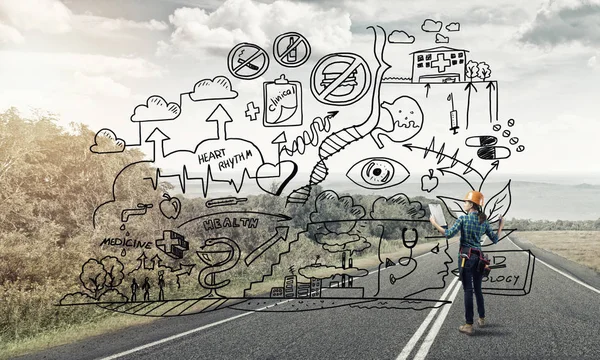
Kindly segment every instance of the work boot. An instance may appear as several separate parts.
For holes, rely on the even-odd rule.
[[[478,318],[477,323],[479,327],[484,327],[485,325],[485,318]]]
[[[473,335],[474,332],[472,324],[466,324],[459,327],[459,331],[468,335]]]

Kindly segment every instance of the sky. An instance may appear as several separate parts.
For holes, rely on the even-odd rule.
[[[316,101],[310,90],[311,72],[319,60],[332,53],[345,52],[360,55],[373,71],[376,66],[373,50],[374,35],[369,26],[380,25],[389,36],[396,29],[416,38],[413,44],[387,44],[384,57],[392,67],[385,76],[410,76],[413,51],[440,46],[466,49],[470,58],[488,63],[492,71],[490,80],[498,81],[499,122],[507,130],[507,119],[515,119],[515,125],[510,129],[526,150],[520,153],[513,151],[509,162],[502,164],[502,170],[511,174],[587,175],[599,172],[595,156],[600,127],[596,105],[600,91],[600,0],[515,1],[451,1],[440,5],[440,1],[365,1],[151,0],[8,0],[0,2],[0,111],[15,105],[25,115],[37,109],[58,114],[62,125],[70,122],[85,123],[96,132],[107,127],[128,144],[140,142],[138,131],[142,126],[144,139],[157,125],[171,139],[163,143],[167,151],[194,149],[199,142],[214,135],[214,124],[204,121],[216,107],[218,101],[191,101],[180,94],[192,92],[197,81],[226,76],[239,97],[220,102],[234,121],[228,128],[228,136],[248,139],[260,148],[266,161],[275,163],[278,158],[271,142],[285,129],[288,144],[310,126],[312,119],[334,110],[340,111],[331,121],[333,130],[363,122],[370,112],[370,94],[349,106],[332,106]],[[234,77],[228,70],[227,55],[236,45],[243,42],[256,44],[272,55],[273,43],[277,36],[290,31],[301,33],[309,41],[312,52],[307,62],[296,68],[284,68],[271,59],[268,70],[256,80],[245,80]],[[254,122],[245,116],[246,105],[251,101],[262,108],[264,82],[276,80],[283,73],[302,84],[303,126],[291,128],[264,128],[260,118]],[[447,149],[461,146],[456,137],[448,136],[449,118],[445,93],[435,84],[422,107],[445,107],[443,112],[425,110],[427,127],[409,142],[427,147],[435,135],[438,146],[446,141]],[[180,106],[180,115],[176,120],[141,124],[131,120],[137,106],[142,105],[154,94]],[[485,114],[486,90],[484,82],[473,95],[471,121],[474,131],[493,132]],[[435,34],[422,31],[425,19],[461,24],[458,32],[441,31],[451,39],[447,44],[435,43]],[[343,154],[344,165],[331,171],[343,173],[360,159],[356,151],[382,156],[381,150],[372,143]],[[318,157],[316,149],[309,147],[305,155],[294,158],[302,171],[309,172]],[[389,103],[404,92],[413,93],[417,84],[405,88],[395,87],[382,95]],[[455,94],[460,119],[464,119],[465,90]],[[387,155],[407,149],[389,142],[384,149]],[[142,140],[142,150],[151,155],[154,147]],[[414,171],[424,173],[434,165],[428,163]]]

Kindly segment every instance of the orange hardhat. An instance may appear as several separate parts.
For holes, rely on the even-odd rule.
[[[483,207],[484,203],[484,197],[482,193],[477,191],[471,191],[466,195],[464,200],[470,201],[482,207]]]

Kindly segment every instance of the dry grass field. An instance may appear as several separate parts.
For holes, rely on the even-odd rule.
[[[517,232],[517,237],[528,241],[538,247],[575,262],[588,267],[600,273],[600,231],[529,231],[521,232]]]

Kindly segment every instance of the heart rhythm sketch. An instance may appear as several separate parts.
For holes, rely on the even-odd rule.
[[[222,74],[203,74],[175,99],[153,94],[126,114],[136,131],[133,139],[120,135],[125,130],[101,128],[90,141],[90,151],[95,158],[118,157],[132,151],[145,153],[145,159],[125,164],[118,171],[103,169],[114,181],[106,199],[97,204],[92,216],[91,252],[73,283],[76,290],[57,300],[57,306],[97,306],[110,311],[140,316],[167,317],[204,313],[227,308],[245,311],[302,312],[344,307],[367,311],[371,309],[421,310],[442,307],[452,302],[439,299],[443,290],[458,274],[456,245],[431,227],[429,205],[439,203],[450,226],[466,214],[462,206],[464,194],[476,190],[486,195],[483,210],[492,227],[499,227],[499,219],[509,214],[512,206],[511,178],[496,183],[504,163],[521,155],[527,143],[516,119],[499,117],[498,81],[491,79],[490,64],[471,59],[477,52],[447,46],[451,37],[460,37],[461,25],[426,19],[420,26],[387,32],[381,25],[366,28],[373,35],[372,52],[360,53],[349,49],[329,54],[312,54],[309,37],[289,29],[271,40],[271,52],[249,42],[235,44],[223,59],[235,81]],[[525,296],[531,289],[536,258],[528,251],[501,251],[483,238],[483,250],[493,256],[492,271],[484,279],[484,293],[500,296]],[[432,47],[416,51],[405,50],[418,37],[431,33]],[[256,80],[269,69],[278,75]],[[448,184],[463,186],[459,193],[449,190]],[[405,55],[386,57],[390,48]],[[517,229],[505,229],[501,241]],[[448,36],[439,33],[445,24]],[[408,180],[417,180],[416,189]]]

